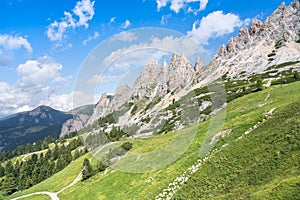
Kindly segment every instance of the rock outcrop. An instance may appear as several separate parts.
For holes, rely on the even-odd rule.
[[[181,89],[192,81],[195,76],[195,72],[188,61],[183,54],[179,55],[180,54],[173,54],[170,60],[169,66],[164,60],[160,67],[157,62],[153,60],[149,60],[147,64],[142,72],[140,76],[135,82],[133,88],[133,96],[138,99],[146,97],[151,98],[158,96],[164,96],[168,93],[175,89]],[[196,63],[195,70],[201,68],[201,62],[200,60]]]
[[[254,19],[249,28],[242,28],[235,38],[231,38],[226,46],[224,45],[219,48],[213,60],[214,62],[214,67],[216,67],[220,70],[219,75],[227,72],[233,76],[238,74],[242,71],[246,71],[248,74],[253,73],[259,73],[266,69],[267,67],[276,63],[281,63],[291,61],[296,61],[300,60],[300,49],[298,41],[300,36],[300,11],[299,0],[296,0],[287,6],[283,3],[275,10],[271,16],[266,19],[264,23],[260,20]],[[271,60],[270,58],[271,52],[273,54]]]
[[[79,130],[83,128],[90,118],[91,116],[84,114],[77,114],[79,115],[75,115],[72,119],[67,120],[62,126],[60,135],[59,137],[61,138],[68,134]]]
[[[113,96],[105,93],[103,93],[100,98],[98,102],[95,107],[93,114],[88,121],[87,124],[88,125],[93,123],[101,117],[103,117],[109,113],[112,112],[112,102]]]

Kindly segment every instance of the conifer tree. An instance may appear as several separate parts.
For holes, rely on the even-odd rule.
[[[13,174],[11,173],[9,174],[7,174],[3,182],[2,188],[3,194],[4,196],[9,195],[17,191],[17,187],[16,180]]]
[[[85,180],[92,176],[93,172],[93,169],[88,159],[86,158],[85,158],[83,163],[82,176],[82,180]]]

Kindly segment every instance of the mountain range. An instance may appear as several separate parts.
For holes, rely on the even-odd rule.
[[[299,101],[300,89],[300,0],[295,0],[289,5],[281,4],[265,22],[254,19],[248,28],[242,28],[236,37],[229,40],[227,44],[220,47],[216,54],[208,65],[202,65],[200,58],[193,64],[181,53],[174,53],[168,63],[164,60],[161,64],[152,59],[148,61],[141,73],[132,86],[120,85],[114,95],[103,93],[97,104],[80,107],[66,113],[45,106],[41,106],[31,111],[14,114],[0,120],[0,145],[3,151],[11,150],[22,144],[33,143],[50,135],[57,140],[45,142],[42,149],[27,148],[23,153],[0,152],[3,163],[0,164],[0,186],[2,193],[0,199],[39,198],[44,199],[46,194],[52,199],[244,199],[300,199],[300,172],[299,168],[300,158],[300,105]]]
[[[148,135],[163,132],[162,127],[171,121],[172,127],[183,127],[188,123],[179,120],[182,108],[175,108],[172,114],[168,109],[172,104],[191,92],[206,85],[223,76],[244,80],[250,79],[257,74],[265,75],[263,79],[265,86],[269,86],[271,82],[283,76],[287,70],[300,71],[300,28],[299,1],[296,0],[287,7],[283,2],[264,23],[254,18],[249,28],[242,28],[236,37],[229,40],[227,45],[221,46],[212,60],[207,66],[203,66],[199,58],[194,65],[190,64],[183,54],[173,54],[168,64],[165,60],[160,66],[155,60],[149,60],[140,75],[136,80],[132,87],[125,85],[120,86],[114,95],[103,94],[97,104],[83,107],[72,113],[63,113],[44,106],[37,108],[32,111],[19,114],[0,120],[1,133],[0,146],[5,149],[12,149],[18,145],[36,141],[48,135],[58,138],[75,131],[88,127],[95,126],[100,118],[104,118],[109,115],[113,116],[115,122],[100,128],[105,132],[110,131],[113,125],[128,130],[133,130],[127,135]],[[211,114],[206,110],[210,110],[213,103],[209,98],[198,98],[199,102],[198,114],[194,113],[189,114],[195,116],[189,119],[190,123],[205,119]],[[194,110],[189,106],[186,102],[185,109]],[[205,97],[210,91],[200,94]],[[187,103],[194,105],[195,101]]]

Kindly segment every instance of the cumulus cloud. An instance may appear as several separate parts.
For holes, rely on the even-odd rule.
[[[60,63],[58,63],[51,58],[47,56],[43,56],[45,57],[42,57],[37,60],[29,60],[24,63],[25,64],[20,64],[17,68],[17,73],[22,76],[20,83],[23,85],[41,84],[47,82],[47,81],[58,82],[65,81],[65,79],[64,78],[60,76],[60,72],[63,67]]]
[[[133,41],[137,39],[137,36],[132,32],[122,32],[113,36],[113,39],[118,40],[125,42],[129,42]]]
[[[187,32],[187,35],[191,38],[203,45],[208,44],[208,40],[211,38],[221,37],[223,36],[234,32],[236,28],[239,28],[247,24],[249,21],[248,19],[244,20],[245,21],[241,20],[239,16],[232,13],[230,13],[224,14],[223,11],[215,11],[202,18],[201,20],[197,20],[193,25],[192,30]]]
[[[183,9],[191,3],[199,2],[199,8],[195,10],[200,11],[207,9],[206,8],[206,6],[208,2],[208,0],[156,0],[157,6],[157,10],[159,10],[164,7],[170,4],[170,9],[175,12],[178,13],[179,13],[181,9]]]
[[[24,49],[29,55],[32,54],[33,50],[30,43],[29,43],[27,39],[23,37],[18,35],[0,34],[0,66],[10,66],[12,61],[14,57],[14,53],[17,51]]]
[[[33,51],[31,45],[26,38],[19,36],[15,36],[6,34],[2,35],[0,33],[0,47],[6,50],[12,51],[10,50],[15,50],[23,48],[27,50],[30,53],[34,52]]]
[[[121,26],[122,29],[124,29],[128,28],[131,24],[131,22],[127,19]]]
[[[96,33],[95,31],[93,36],[89,36],[88,38],[83,41],[83,45],[87,45],[87,43],[98,38],[100,36],[99,32],[96,31]]]
[[[56,42],[60,42],[64,39],[66,38],[66,33],[69,31],[82,26],[86,28],[89,26],[88,21],[92,19],[95,13],[94,10],[94,5],[95,1],[85,0],[81,0],[76,3],[76,5],[72,11],[72,13],[64,11],[64,17],[59,20],[60,21],[55,21],[48,26],[47,29],[46,33],[48,38],[52,41]]]
[[[29,60],[22,64],[17,67],[17,72],[20,78],[14,83],[10,84],[6,82],[0,82],[0,116],[6,115],[31,109],[39,105],[45,104],[52,106],[57,109],[62,110],[66,110],[71,109],[70,98],[67,98],[68,95],[64,94],[57,95],[68,83],[69,77],[64,77],[61,75],[62,65],[46,55],[36,60]]]

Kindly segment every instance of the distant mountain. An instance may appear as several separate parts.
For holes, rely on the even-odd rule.
[[[11,150],[15,148],[19,145],[29,143],[33,143],[39,140],[41,140],[48,136],[51,136],[58,139],[62,125],[68,119],[72,118],[72,114],[62,112],[46,106],[40,106],[30,111],[19,113],[0,119],[0,150]]]

